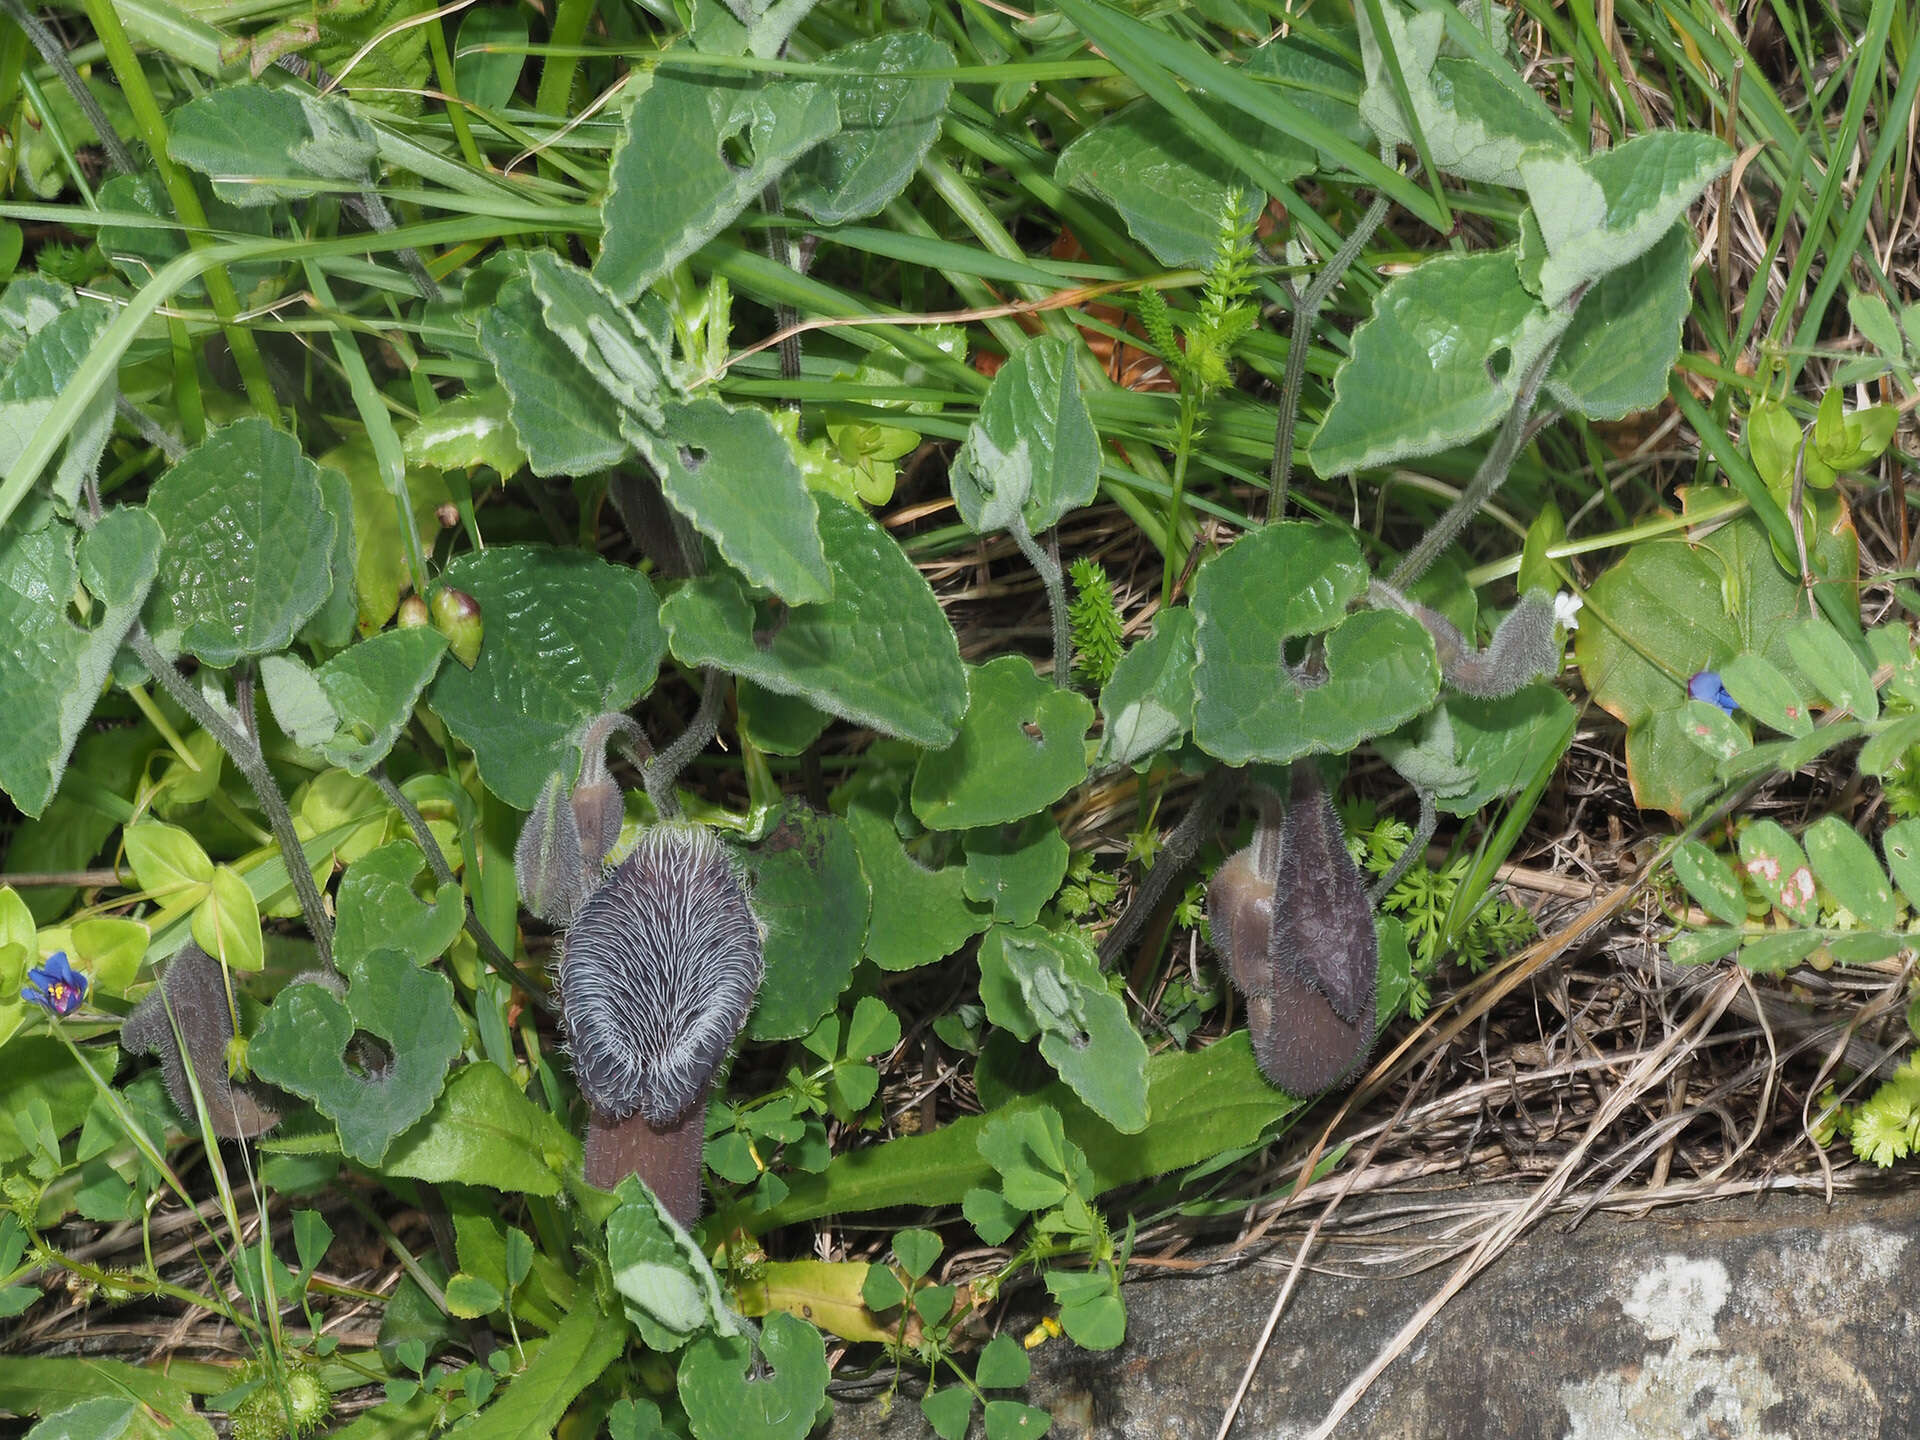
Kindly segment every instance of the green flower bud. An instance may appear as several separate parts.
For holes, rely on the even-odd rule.
[[[444,586],[435,591],[430,602],[433,624],[447,638],[453,657],[470,670],[476,663],[483,637],[484,625],[479,606],[472,596],[460,589]]]

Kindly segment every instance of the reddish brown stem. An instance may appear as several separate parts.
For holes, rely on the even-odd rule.
[[[584,1172],[587,1182],[599,1189],[612,1190],[628,1175],[637,1176],[652,1189],[664,1208],[682,1225],[690,1228],[699,1217],[702,1194],[702,1157],[708,1100],[705,1093],[671,1128],[656,1128],[637,1112],[622,1121],[592,1110],[585,1142]]]

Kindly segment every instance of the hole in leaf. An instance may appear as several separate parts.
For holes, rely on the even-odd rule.
[[[393,1068],[394,1058],[391,1048],[379,1038],[363,1030],[356,1030],[346,1048],[343,1059],[348,1069],[361,1079],[377,1082],[385,1079]]]
[[[720,140],[720,157],[732,172],[738,173],[751,167],[753,156],[747,125],[743,124],[732,133],[723,135]]]
[[[1513,353],[1510,347],[1502,346],[1493,351],[1489,356],[1487,362],[1488,373],[1495,382],[1503,382],[1507,379],[1513,365]]]
[[[677,453],[681,467],[690,474],[696,473],[706,462],[708,454],[706,450],[694,447],[680,446]]]

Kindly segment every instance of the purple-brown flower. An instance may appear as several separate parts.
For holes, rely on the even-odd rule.
[[[28,973],[29,984],[20,991],[21,998],[41,1006],[56,1016],[67,1017],[83,1003],[89,987],[87,975],[73,968],[63,950],[51,955],[44,965],[31,968]]]

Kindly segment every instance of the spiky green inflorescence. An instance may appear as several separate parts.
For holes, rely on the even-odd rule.
[[[1147,334],[1164,358],[1180,389],[1172,491],[1166,511],[1166,533],[1171,543],[1166,550],[1162,587],[1162,605],[1169,604],[1185,551],[1185,542],[1179,539],[1187,468],[1193,448],[1204,428],[1206,406],[1217,392],[1232,385],[1232,350],[1258,323],[1259,309],[1253,298],[1256,273],[1254,230],[1260,210],[1242,191],[1231,191],[1220,211],[1218,237],[1198,307],[1191,317],[1178,321],[1185,345],[1175,343],[1173,318],[1156,292],[1143,291],[1138,309]]]
[[[1222,388],[1231,381],[1230,359],[1233,346],[1257,325],[1259,310],[1253,299],[1257,271],[1254,226],[1259,211],[1247,204],[1241,192],[1234,191],[1221,212],[1216,247],[1196,317],[1188,328],[1187,360],[1207,392]]]
[[[1080,556],[1068,568],[1075,592],[1068,611],[1075,669],[1095,688],[1105,687],[1123,652],[1122,621],[1109,578],[1098,563]]]

